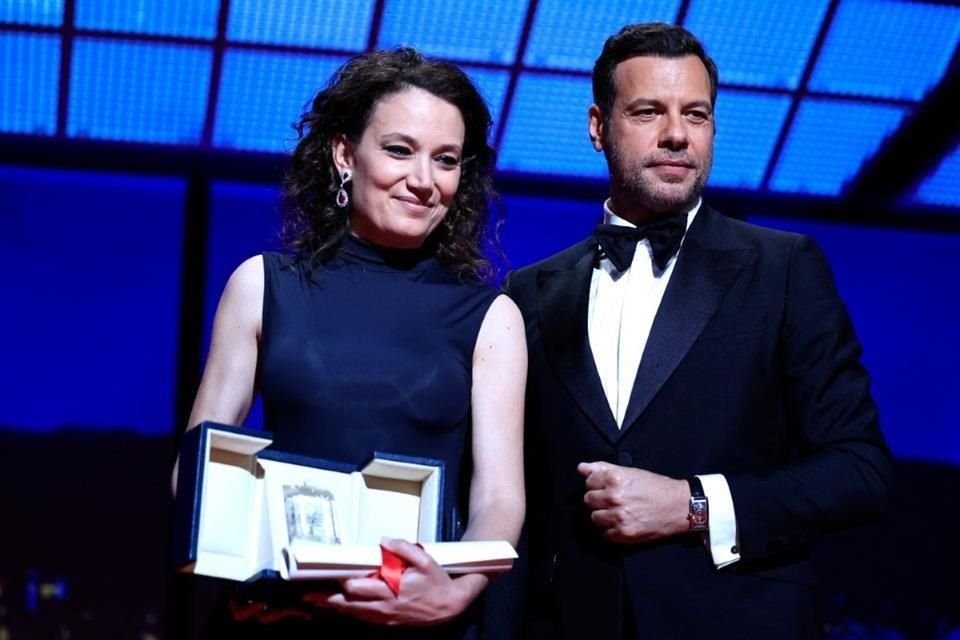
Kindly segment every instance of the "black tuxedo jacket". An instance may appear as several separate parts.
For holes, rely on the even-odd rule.
[[[891,471],[890,460],[869,391],[869,377],[858,361],[861,350],[823,254],[808,237],[766,229],[724,217],[703,204],[688,232],[644,350],[622,430],[618,429],[601,386],[587,338],[587,309],[596,242],[592,236],[555,256],[512,273],[505,288],[521,309],[526,322],[529,358],[526,428],[529,566],[526,612],[527,638],[617,638],[633,625],[643,638],[805,638],[819,635],[813,576],[807,562],[807,542],[815,534],[883,513]],[[741,562],[717,571],[700,539],[693,534],[653,544],[620,545],[606,541],[583,505],[584,479],[575,471],[578,462],[599,460],[646,469],[676,478],[709,473],[724,473],[730,487],[737,517]]]

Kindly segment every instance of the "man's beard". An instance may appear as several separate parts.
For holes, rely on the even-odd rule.
[[[607,160],[611,176],[612,187],[622,205],[632,210],[643,211],[657,217],[689,210],[695,205],[703,190],[712,166],[712,149],[701,163],[682,151],[674,152],[664,149],[637,159],[629,159],[624,156],[619,145],[609,144],[608,148]],[[647,167],[665,161],[677,161],[690,165],[695,173],[695,179],[687,188],[678,190],[673,183],[653,175]]]

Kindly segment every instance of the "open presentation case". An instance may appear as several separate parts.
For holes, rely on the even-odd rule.
[[[266,432],[206,422],[185,434],[180,454],[174,528],[174,560],[180,571],[237,581],[251,581],[266,575],[290,580],[339,578],[366,575],[381,565],[380,539],[385,536],[419,542],[432,557],[450,573],[505,571],[511,567],[517,553],[507,541],[438,542],[442,524],[444,468],[440,462],[375,452],[369,462],[360,469],[339,463],[271,450],[272,436]]]

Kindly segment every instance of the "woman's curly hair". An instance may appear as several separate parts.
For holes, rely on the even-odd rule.
[[[332,142],[336,134],[343,134],[351,143],[358,144],[377,104],[387,96],[412,88],[422,89],[456,106],[464,121],[465,133],[460,182],[450,209],[424,245],[439,261],[458,275],[489,281],[495,276],[495,269],[484,251],[485,247],[502,256],[494,233],[488,232],[489,203],[495,196],[491,179],[496,153],[487,143],[492,118],[480,93],[462,70],[452,64],[428,59],[410,47],[362,54],[345,63],[318,94],[296,125],[299,137],[284,184],[285,215],[282,236],[288,248],[309,258],[312,265],[326,262],[336,254],[349,230],[349,207],[338,208],[334,202],[341,180],[333,161]]]

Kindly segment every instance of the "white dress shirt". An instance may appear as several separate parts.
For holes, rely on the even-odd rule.
[[[671,258],[662,272],[655,266],[649,241],[645,239],[639,242],[630,268],[620,273],[608,259],[602,259],[592,273],[588,312],[588,338],[603,389],[618,426],[622,427],[638,369],[656,314],[682,248]],[[715,567],[720,568],[739,560],[735,514],[729,486],[722,474],[699,475],[709,503],[709,527],[707,541]],[[621,226],[635,226],[613,213],[608,199],[604,204],[604,223]],[[693,221],[700,207],[700,200],[687,214],[687,230]]]

